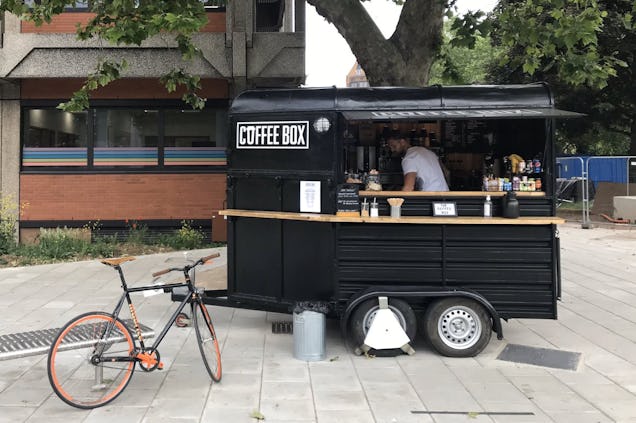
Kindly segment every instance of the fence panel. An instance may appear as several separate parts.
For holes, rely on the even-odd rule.
[[[565,196],[568,192],[568,186],[580,180],[581,190],[581,199],[583,204],[582,213],[582,227],[586,228],[590,227],[590,199],[594,197],[600,182],[616,183],[625,185],[625,195],[630,196],[630,182],[636,182],[636,156],[575,156],[571,157],[557,157],[557,198],[561,201],[566,200]]]

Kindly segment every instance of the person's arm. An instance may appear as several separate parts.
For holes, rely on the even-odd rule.
[[[402,191],[414,191],[415,189],[415,185],[417,173],[415,172],[409,172],[404,175],[404,183],[402,189]]]

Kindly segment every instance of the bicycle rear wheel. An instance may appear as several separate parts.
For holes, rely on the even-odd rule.
[[[203,361],[207,370],[213,381],[218,382],[221,380],[222,374],[221,359],[219,345],[210,316],[205,305],[200,300],[192,303],[192,314],[194,319],[196,335]]]
[[[72,406],[83,409],[90,409],[102,406],[115,399],[126,387],[133,375],[135,361],[117,362],[109,362],[109,359],[116,357],[133,357],[135,348],[132,334],[121,320],[107,313],[91,312],[76,317],[66,324],[54,340],[49,352],[47,364],[47,373],[53,390],[63,401]],[[106,329],[111,326],[110,334],[106,338]]]

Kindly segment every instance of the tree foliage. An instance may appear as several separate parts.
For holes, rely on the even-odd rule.
[[[502,55],[502,63],[506,63],[513,68],[520,67],[523,72],[531,76],[538,71],[547,72],[553,68],[559,79],[574,86],[584,85],[601,88],[605,87],[609,78],[616,76],[618,67],[625,67],[626,63],[613,52],[599,50],[598,39],[603,29],[604,19],[609,15],[599,4],[597,0],[501,0],[495,15],[500,44],[516,54]]]
[[[498,48],[492,45],[490,37],[479,32],[472,33],[470,41],[460,40],[458,33],[461,29],[457,18],[453,17],[444,23],[443,42],[440,53],[431,70],[429,84],[454,85],[485,84],[487,80],[489,66],[498,54]]]
[[[597,6],[602,16],[602,26],[596,34],[593,51],[597,57],[611,57],[617,65],[606,77],[598,79],[596,84],[591,82],[595,65],[594,60],[577,68],[575,60],[565,67],[560,67],[551,56],[536,56],[536,70],[529,75],[520,64],[526,58],[526,49],[521,45],[504,46],[508,60],[502,61],[490,71],[490,80],[502,83],[521,83],[546,80],[552,87],[560,107],[585,113],[589,118],[559,122],[560,144],[563,152],[587,154],[626,154],[631,149],[632,153],[636,153],[636,61],[636,28],[633,24],[633,12],[636,1],[630,0],[599,0]],[[501,44],[503,39],[500,35],[501,27],[511,27],[505,18],[527,8],[527,1],[501,1],[494,16],[493,40]],[[535,22],[546,22],[551,20],[552,9],[545,9],[535,16]],[[589,75],[580,75],[586,69],[592,69]],[[567,9],[571,14],[574,9]]]
[[[94,17],[85,25],[78,25],[76,33],[79,40],[100,39],[117,46],[126,45],[141,46],[143,42],[152,37],[161,37],[165,39],[167,47],[176,48],[180,51],[184,60],[190,60],[201,53],[192,40],[192,35],[197,33],[207,22],[203,1],[197,0],[92,0],[90,4]],[[33,22],[37,25],[51,22],[52,17],[63,12],[68,7],[75,7],[76,0],[43,0],[31,2],[27,6],[22,0],[0,0],[0,12],[8,11],[25,20]],[[82,110],[88,107],[89,96],[91,92],[119,78],[127,65],[125,61],[115,62],[103,59],[99,62],[95,70],[87,79],[79,91],[75,93],[71,100],[59,106],[65,110],[70,111]],[[196,108],[202,108],[205,101],[195,93],[200,87],[200,79],[196,76],[188,74],[184,69],[176,69],[163,76],[162,81],[169,92],[174,92],[180,85],[185,88],[184,101]]]
[[[615,52],[599,49],[599,38],[608,12],[600,6],[602,0],[501,0],[493,19],[487,19],[482,11],[471,12],[457,18],[452,22],[453,47],[476,47],[479,39],[496,26],[498,43],[507,49],[508,54],[502,56],[502,62],[510,69],[520,69],[523,73],[533,76],[550,71],[556,73],[560,79],[576,86],[605,87],[609,78],[614,77],[627,62]],[[432,63],[442,54],[444,17],[451,17],[456,11],[455,0],[386,0],[402,5],[401,14],[394,33],[388,38],[384,37],[362,5],[365,0],[307,0],[321,16],[334,25],[350,46],[372,85],[401,85],[420,86],[428,84]],[[99,38],[115,45],[140,45],[150,37],[166,37],[166,44],[180,50],[185,61],[200,54],[191,37],[207,22],[202,0],[92,0],[90,4],[95,15],[91,21],[77,29],[79,39]],[[51,17],[74,5],[74,0],[38,0],[29,9],[21,0],[0,0],[0,12],[8,11],[37,24],[50,22]],[[70,111],[86,107],[90,92],[120,77],[126,67],[126,63],[114,63],[103,61],[73,99],[62,106]],[[182,69],[175,69],[162,79],[169,91],[183,85],[187,90],[184,100],[196,107],[201,107],[204,101],[195,94],[200,81]],[[621,16],[625,26],[633,25],[636,12],[636,0],[616,0],[630,2],[631,9]],[[225,0],[218,0],[215,4],[224,4]]]

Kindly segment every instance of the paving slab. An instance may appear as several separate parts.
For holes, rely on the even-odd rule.
[[[103,408],[88,411],[71,408],[56,397],[49,386],[44,355],[3,361],[0,367],[0,422],[202,422],[258,422],[253,413],[258,412],[269,422],[329,423],[410,422],[636,422],[636,230],[598,228],[586,230],[568,223],[560,227],[562,251],[563,293],[558,320],[512,320],[503,324],[505,340],[494,339],[477,358],[455,359],[438,356],[422,339],[415,339],[416,355],[391,358],[356,357],[346,348],[336,321],[327,321],[327,358],[319,362],[304,362],[293,358],[293,335],[271,332],[271,322],[291,320],[289,315],[209,306],[222,349],[223,382],[211,383],[200,359],[193,328],[172,328],[159,349],[166,369],[153,373],[137,372],[122,395]],[[121,293],[116,273],[95,261],[0,269],[0,335],[59,327],[80,312],[111,309]],[[580,365],[575,371],[497,360],[498,356],[508,343],[581,353]],[[132,286],[149,283],[153,271],[186,262],[183,252],[143,256],[123,266]],[[167,294],[148,297],[133,295],[141,322],[158,330],[176,307]],[[197,280],[208,289],[223,289],[226,273],[224,248],[188,252],[189,259],[220,251],[222,256],[197,274]]]

